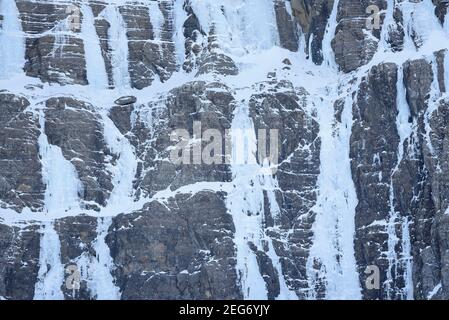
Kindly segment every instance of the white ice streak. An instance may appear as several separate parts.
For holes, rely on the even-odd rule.
[[[444,64],[444,82],[446,93],[448,96],[449,94],[449,49],[446,49],[445,53]],[[447,17],[448,21],[449,19],[449,14]]]
[[[379,47],[383,49],[385,51],[391,51],[391,46],[389,42],[390,38],[389,35],[392,30],[395,26],[394,14],[395,6],[395,0],[387,0],[387,8],[385,13],[385,17],[382,28],[381,33],[381,35],[379,43]]]
[[[0,16],[4,17],[0,22],[0,79],[7,79],[14,75],[22,73],[25,62],[25,42],[18,10],[14,0],[2,0],[0,3]]]
[[[186,51],[185,52],[184,33],[184,23],[187,19],[187,14],[183,7],[184,3],[183,1],[175,1],[173,5],[174,29],[175,27],[174,37],[174,41],[177,59],[178,61],[178,65],[182,65],[184,63]]]
[[[398,6],[402,12],[403,18],[403,23],[405,35],[404,38],[404,50],[408,51],[412,50],[416,50],[416,47],[420,47],[431,39],[437,37],[444,39],[445,37],[445,33],[435,14],[435,7],[431,0],[424,0],[421,2],[416,2],[406,1],[398,2]]]
[[[128,58],[129,52],[128,45],[128,41],[126,33],[127,28],[119,9],[118,5],[109,4],[102,13],[102,17],[106,19],[110,25],[108,32],[108,36],[109,44],[112,49],[111,58],[112,70],[114,85],[119,91],[130,87],[130,77],[128,67]]]
[[[150,1],[149,4],[149,9],[150,21],[152,28],[155,40],[160,40],[161,38],[161,33],[163,29],[164,23],[164,17],[159,7],[159,2],[157,1]]]
[[[252,123],[248,115],[248,109],[245,104],[241,104],[234,112],[234,117],[231,128],[231,134],[233,142],[232,157],[232,161],[239,164],[232,166],[235,188],[227,196],[228,208],[233,217],[235,228],[234,240],[237,252],[237,269],[239,275],[244,298],[250,300],[267,299],[267,291],[264,279],[260,273],[256,255],[251,249],[247,243],[251,242],[258,246],[261,240],[262,226],[263,194],[260,184],[257,184],[254,174],[259,168],[255,157],[256,149],[256,135],[251,133]],[[236,134],[236,132],[240,132],[245,133],[245,136]]]
[[[232,150],[231,168],[234,179],[232,183],[234,187],[228,194],[227,201],[227,206],[233,217],[235,228],[234,240],[237,252],[237,268],[244,298],[250,300],[267,299],[268,295],[265,281],[260,271],[256,255],[249,245],[250,242],[259,250],[263,251],[262,247],[263,243],[267,243],[269,248],[267,254],[270,258],[278,274],[281,290],[278,298],[285,299],[293,299],[297,298],[296,294],[287,287],[283,275],[279,258],[276,254],[270,237],[266,235],[263,229],[264,219],[264,189],[267,193],[270,204],[270,210],[274,217],[280,212],[273,192],[278,185],[271,175],[266,175],[257,161],[256,157],[257,147],[257,139],[253,123],[249,115],[249,109],[246,103],[242,102],[236,108],[231,128]]]
[[[96,254],[94,258],[86,251],[74,261],[75,262],[80,273],[81,280],[85,281],[91,297],[92,299],[103,300],[120,300],[120,289],[115,285],[115,281],[111,273],[113,270],[113,261],[110,254],[110,250],[105,241],[109,228],[112,222],[112,217],[107,217],[105,218],[98,218],[97,223],[97,237],[92,244]]]
[[[403,66],[399,66],[398,71],[397,84],[396,88],[397,92],[397,108],[398,112],[396,120],[396,124],[399,137],[399,143],[397,153],[398,157],[396,165],[393,170],[390,177],[389,196],[389,203],[390,211],[386,229],[388,237],[387,243],[388,249],[386,254],[389,265],[386,274],[386,291],[387,297],[391,299],[393,291],[392,285],[397,275],[398,270],[403,270],[404,287],[400,293],[402,299],[413,299],[412,267],[411,244],[409,229],[409,222],[407,217],[401,217],[395,208],[394,177],[405,155],[404,144],[407,139],[409,140],[413,132],[413,122],[409,121],[411,115],[409,106],[407,102],[405,85],[404,84],[404,73]],[[396,224],[401,224],[401,233],[402,237],[400,240],[396,230]],[[396,251],[397,244],[401,239],[402,250],[399,255]],[[411,212],[405,212],[406,216]]]
[[[40,246],[38,278],[35,287],[34,300],[63,300],[64,296],[62,291],[62,287],[64,282],[64,268],[61,262],[60,252],[61,252],[59,236],[55,230],[52,222],[47,222],[42,225],[41,232],[42,233]]]
[[[209,36],[212,30],[216,38],[217,42],[225,53],[232,55],[241,56],[251,52],[256,52],[261,50],[268,49],[279,43],[273,0],[243,0],[239,1],[231,0],[224,0],[220,1],[212,0],[191,0],[190,2],[193,9],[200,22],[202,28]]]
[[[338,24],[337,19],[339,0],[335,0],[332,11],[329,17],[322,43],[323,65],[329,67],[334,70],[339,70],[335,60],[335,56],[331,44],[332,41],[335,36],[336,29]]]
[[[47,135],[45,133],[45,117],[44,112],[42,109],[39,113],[40,130],[41,131],[38,142],[42,168],[42,175],[43,181],[46,187],[45,196],[45,212],[52,217],[62,217],[69,211],[75,211],[80,209],[79,195],[82,191],[82,185],[79,179],[75,168],[71,162],[64,158],[61,148],[49,143]]]
[[[82,3],[81,6],[82,19],[81,30],[81,35],[84,45],[87,79],[89,84],[92,88],[104,89],[108,87],[108,78],[104,61],[101,50],[100,43],[95,27],[95,19],[91,8],[87,3]]]
[[[109,168],[113,176],[113,183],[114,187],[110,196],[107,206],[105,210],[111,213],[116,214],[127,211],[132,206],[133,198],[133,183],[137,170],[137,159],[134,148],[126,137],[121,134],[121,133],[104,111],[103,112],[102,116],[104,128],[104,135],[105,141],[109,149],[117,156],[116,163]]]
[[[336,123],[334,116],[333,102],[323,98],[330,95],[330,92],[324,92],[315,99],[317,109],[321,143],[320,158],[320,172],[317,185],[318,195],[316,203],[312,210],[317,214],[312,228],[314,236],[307,263],[307,272],[311,299],[316,297],[315,287],[317,283],[324,283],[326,287],[325,299],[361,299],[361,290],[356,266],[354,245],[355,223],[355,209],[358,203],[351,171],[349,155],[349,144],[353,120],[352,115],[352,99],[349,94],[346,99],[340,123]],[[314,266],[315,262],[320,262],[321,270],[315,270]]]
[[[48,215],[53,217],[62,216],[67,212],[71,210],[79,210],[79,200],[78,195],[81,188],[75,169],[71,163],[65,159],[60,148],[56,146],[49,144],[48,139],[45,133],[45,119],[44,110],[39,111],[39,118],[41,134],[38,140],[40,154],[41,158],[43,183],[46,185],[45,198],[45,210]],[[40,300],[51,299],[64,299],[61,289],[64,278],[64,267],[62,266],[60,254],[60,240],[58,235],[53,226],[53,222],[45,222],[42,226],[42,233],[40,245],[40,255],[39,259],[40,267],[38,274],[38,279],[35,290],[35,299]]]

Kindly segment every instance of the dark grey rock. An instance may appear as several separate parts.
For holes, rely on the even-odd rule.
[[[320,142],[318,136],[319,124],[305,112],[305,105],[310,102],[304,89],[295,89],[289,81],[281,81],[273,84],[261,83],[258,89],[264,93],[252,95],[250,102],[250,114],[254,122],[255,130],[266,129],[268,134],[270,129],[278,129],[280,142],[279,166],[276,175],[279,185],[279,190],[274,193],[281,211],[276,219],[273,212],[274,208],[270,208],[265,193],[266,203],[265,218],[268,229],[268,234],[272,237],[275,250],[280,259],[287,285],[297,292],[299,298],[305,298],[303,288],[307,288],[306,263],[313,236],[311,229],[314,221],[314,214],[311,210],[316,200],[316,194],[315,190],[319,172]],[[277,285],[272,274],[269,278],[271,282],[268,286],[271,295],[275,293]],[[258,258],[260,262],[266,264],[265,260],[259,253]],[[269,265],[266,272],[271,274]],[[268,139],[266,149],[270,149]]]
[[[45,187],[42,181],[41,168],[38,141],[40,134],[39,123],[37,118],[30,112],[26,110],[29,105],[28,100],[23,97],[12,94],[8,92],[0,92],[0,201],[0,207],[10,207],[18,211],[26,207],[30,208],[34,211],[41,209],[43,205]]]
[[[0,223],[0,296],[13,300],[31,300],[34,296],[35,285],[37,278],[39,267],[39,256],[40,242],[39,225],[24,225],[21,227],[11,227]]]
[[[399,142],[399,137],[396,126],[397,110],[396,106],[397,65],[390,63],[386,63],[373,67],[367,76],[363,78],[353,108],[354,121],[350,143],[350,154],[352,173],[358,199],[355,220],[356,229],[355,238],[355,251],[359,275],[362,285],[364,282],[364,272],[367,266],[376,264],[380,269],[382,286],[380,290],[368,290],[364,285],[362,287],[364,298],[369,299],[385,299],[389,293],[385,291],[384,283],[388,266],[388,262],[383,253],[388,251],[388,235],[385,227],[381,222],[387,223],[390,213],[390,179],[397,161],[397,150]]]
[[[201,192],[194,195],[180,195],[169,201],[166,205],[155,202],[149,203],[141,211],[115,217],[106,242],[111,248],[111,253],[117,268],[115,275],[122,291],[122,299],[241,299],[242,295],[237,284],[237,275],[235,269],[235,251],[232,239],[234,228],[231,215],[227,213],[224,200],[218,193]]]
[[[26,0],[17,0],[16,2],[20,15],[23,30],[28,35],[26,39],[26,59],[25,70],[27,75],[40,78],[44,82],[49,82],[63,84],[78,84],[87,85],[85,62],[84,42],[76,35],[81,31],[76,29],[72,30],[73,35],[68,35],[69,28],[66,19],[71,14],[70,3],[37,2]],[[65,29],[67,34],[62,34]],[[53,31],[53,33],[48,34],[49,31]]]
[[[77,171],[78,175],[83,187],[80,196],[83,200],[96,202],[99,206],[104,206],[113,187],[111,173],[106,169],[107,161],[107,157],[113,157],[105,143],[103,135],[103,127],[100,116],[97,114],[92,106],[84,102],[68,97],[61,97],[57,98],[52,98],[46,101],[45,120],[45,132],[48,138],[49,143],[60,147],[65,158],[73,164]],[[95,206],[87,205],[87,207],[91,207],[95,210]]]
[[[137,102],[137,98],[134,96],[125,96],[116,100],[114,103],[120,106],[132,105],[133,104]]]

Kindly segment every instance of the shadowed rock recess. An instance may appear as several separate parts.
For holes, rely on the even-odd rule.
[[[60,0],[0,0],[0,300],[91,299],[365,299],[370,300],[449,299],[449,2],[433,0]]]

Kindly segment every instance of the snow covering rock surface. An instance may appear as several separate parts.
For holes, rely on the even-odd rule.
[[[7,299],[449,299],[449,29],[448,2],[435,0],[75,0],[0,0],[0,297]],[[247,142],[242,164],[227,159],[241,156],[233,133],[229,149],[218,154],[216,163],[177,164],[170,160],[173,130],[186,129],[190,145],[208,146],[195,135],[197,122],[203,130],[239,132],[237,138]],[[279,155],[275,171],[267,175],[266,164],[257,154],[259,129],[278,129]],[[366,285],[372,267],[379,269],[379,288]],[[379,9],[377,17],[367,8]]]

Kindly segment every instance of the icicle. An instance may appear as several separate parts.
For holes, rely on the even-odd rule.
[[[227,200],[229,209],[233,217],[235,228],[235,237],[234,239],[237,251],[237,270],[239,274],[244,297],[244,299],[253,300],[262,300],[267,299],[267,291],[265,282],[260,272],[256,256],[254,252],[249,248],[248,242],[253,242],[256,246],[259,244],[263,217],[261,213],[263,209],[263,193],[253,174],[258,168],[257,162],[255,158],[256,151],[256,138],[249,115],[247,106],[243,104],[236,109],[231,127],[232,145],[232,171],[234,178],[234,185],[237,186],[228,196]]]
[[[433,79],[430,90],[430,97],[428,100],[428,106],[424,115],[424,122],[426,134],[426,139],[427,145],[432,156],[434,154],[434,150],[431,139],[430,134],[432,130],[429,120],[432,115],[437,109],[439,105],[439,99],[442,95],[439,89],[438,74],[438,70],[437,66],[436,57],[433,55],[431,59],[427,61],[432,65]]]
[[[431,0],[424,0],[420,2],[414,2],[403,0],[398,5],[402,13],[404,30],[405,34],[404,41],[404,50],[409,50],[414,51],[423,46],[424,43],[428,41],[437,41],[436,39],[443,41],[447,41],[447,38],[442,27],[434,13],[435,8]]]
[[[64,268],[61,262],[60,251],[61,253],[60,240],[58,235],[54,228],[53,223],[47,222],[42,227],[42,235],[41,239],[39,261],[40,267],[38,273],[38,280],[35,286],[34,300],[63,300],[64,296],[61,288],[64,282]]]
[[[398,156],[399,162],[402,160],[404,153],[403,143],[411,136],[413,130],[412,125],[409,121],[410,117],[411,117],[410,108],[408,104],[406,94],[406,90],[404,84],[404,73],[403,66],[398,67],[397,94],[397,105],[398,113],[396,121],[397,128],[400,139],[398,150]]]
[[[125,212],[133,201],[133,183],[137,170],[137,165],[138,161],[136,156],[134,147],[130,143],[128,139],[122,135],[109,117],[105,114],[103,114],[104,136],[106,144],[114,154],[118,156],[115,166],[111,168],[113,175],[113,183],[114,187],[111,194],[106,210],[110,214],[117,214],[123,212]]]
[[[279,208],[275,199],[274,190],[277,185],[272,176],[262,175],[263,171],[256,158],[257,148],[257,139],[253,123],[249,115],[248,107],[244,102],[236,108],[231,128],[232,148],[232,157],[231,166],[234,179],[232,183],[236,187],[228,194],[227,206],[233,217],[235,228],[235,241],[237,252],[237,267],[245,300],[267,299],[268,294],[265,282],[260,272],[256,256],[247,243],[252,242],[257,248],[262,250],[262,242],[267,242],[269,246],[268,254],[279,276],[281,291],[278,298],[291,299],[297,299],[296,294],[288,288],[285,282],[279,259],[274,250],[271,238],[265,235],[263,230],[264,208],[264,190],[266,190],[269,198],[271,210],[274,217],[279,213]]]
[[[79,210],[79,200],[78,195],[81,189],[81,184],[78,179],[75,169],[72,164],[63,157],[61,149],[48,143],[48,139],[45,133],[45,121],[44,110],[39,111],[39,120],[41,133],[38,140],[42,166],[42,172],[43,180],[46,186],[45,199],[45,212],[52,218],[63,215],[70,210]],[[47,222],[42,227],[42,233],[39,258],[40,266],[35,291],[35,299],[39,300],[46,299],[62,299],[64,298],[61,288],[64,278],[64,268],[61,262],[60,253],[60,240],[58,235],[53,226],[53,223]]]
[[[0,14],[3,18],[0,25],[0,79],[7,79],[16,74],[22,73],[25,62],[25,43],[18,9],[14,0],[2,0],[0,3]]]
[[[109,218],[99,218],[97,221],[97,237],[93,244],[96,254],[96,258],[91,262],[89,273],[91,278],[88,284],[92,297],[101,300],[120,300],[120,290],[115,284],[114,278],[111,273],[114,265],[110,254],[110,250],[105,241],[109,228],[112,223],[112,218],[108,217]]]
[[[154,35],[154,40],[160,40],[161,38],[161,34],[164,24],[164,17],[159,7],[159,3],[157,1],[153,1],[149,3],[150,24],[151,23]]]
[[[395,0],[387,0],[387,8],[383,25],[381,33],[380,42],[381,45],[378,47],[384,47],[382,48],[386,51],[391,51],[391,45],[388,43],[389,39],[389,33],[392,29],[394,26],[395,22],[394,18]]]
[[[184,63],[186,54],[185,47],[184,24],[187,19],[187,14],[183,7],[184,1],[174,1],[174,23],[175,27],[174,42],[179,66]]]
[[[106,69],[101,50],[99,39],[97,33],[96,33],[94,17],[91,7],[84,2],[81,6],[82,19],[81,32],[81,36],[83,40],[84,46],[86,66],[88,84],[95,88],[103,89],[108,87],[108,79]]]
[[[328,66],[334,70],[338,70],[338,67],[335,61],[335,56],[331,44],[332,41],[335,36],[335,32],[338,25],[337,19],[339,0],[334,0],[333,8],[327,24],[325,33],[323,37],[322,43],[323,61],[324,66]],[[309,47],[310,49],[310,44]]]
[[[393,287],[394,281],[397,277],[398,269],[403,270],[404,274],[404,287],[402,290],[401,296],[406,299],[413,299],[413,294],[412,271],[411,242],[409,232],[409,223],[407,217],[400,217],[395,208],[394,182],[393,181],[394,175],[399,169],[399,167],[405,155],[404,144],[406,140],[410,138],[413,132],[413,124],[409,122],[410,116],[410,108],[407,102],[406,95],[406,90],[404,84],[404,73],[403,66],[398,67],[397,88],[397,106],[398,114],[396,120],[396,124],[399,137],[398,153],[398,159],[395,167],[392,172],[390,179],[389,201],[390,211],[390,215],[387,222],[388,246],[387,258],[389,265],[386,274],[387,279],[385,283],[387,296],[390,299],[394,298],[392,294],[398,294]],[[401,257],[399,258],[395,248],[400,240],[396,232],[396,225],[401,223],[402,231],[402,237],[401,241],[402,247]]]
[[[405,285],[403,291],[403,295],[406,300],[414,300],[414,292],[413,277],[412,268],[413,258],[411,254],[412,250],[410,232],[410,223],[408,217],[402,218],[402,245],[401,262],[403,266],[404,270],[404,283]]]
[[[449,49],[446,49],[445,53],[444,64],[444,80],[446,92],[446,94],[449,94]],[[449,19],[449,14],[447,17],[448,21]]]
[[[316,214],[316,219],[312,228],[314,236],[307,263],[307,273],[309,281],[310,297],[314,298],[317,294],[313,291],[317,283],[324,283],[326,287],[325,298],[330,299],[361,299],[361,291],[358,274],[356,267],[354,243],[355,225],[355,209],[358,202],[351,171],[349,155],[349,144],[352,127],[352,98],[348,94],[342,115],[342,122],[334,132],[333,126],[335,125],[333,102],[321,99],[330,95],[324,92],[316,98],[321,143],[320,160],[320,172],[318,180],[318,195],[316,204],[312,209]],[[315,261],[320,261],[323,266],[318,272],[314,268]]]
[[[79,195],[82,191],[82,185],[78,178],[76,170],[72,164],[64,158],[62,151],[59,147],[49,144],[48,139],[45,133],[45,118],[44,111],[41,110],[39,116],[40,127],[41,133],[38,140],[39,148],[41,159],[43,180],[46,186],[45,199],[45,210],[50,217],[58,217],[69,211],[75,210],[79,210]]]
[[[109,4],[103,12],[104,18],[109,22],[110,26],[108,30],[108,36],[111,49],[112,47],[111,59],[113,78],[115,87],[121,89],[125,89],[130,87],[130,77],[128,68],[129,64],[128,53],[128,40],[126,34],[127,27],[119,10],[118,6]]]
[[[221,1],[211,0],[191,0],[190,2],[193,10],[198,18],[204,31],[209,35],[213,26],[217,38],[217,42],[226,53],[239,56],[252,52],[268,49],[279,44],[279,35],[277,29],[273,0],[243,0],[237,3],[233,0],[225,0]]]

